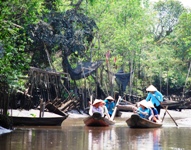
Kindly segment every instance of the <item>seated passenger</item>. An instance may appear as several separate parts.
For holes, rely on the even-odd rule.
[[[101,114],[102,117],[106,117],[105,116],[109,119],[110,119],[110,116],[107,109],[105,105],[105,102],[103,100],[99,99],[95,99],[92,105],[90,105],[89,115],[93,116],[91,115],[94,115],[92,114],[96,112]]]
[[[110,96],[109,96],[103,101],[105,102],[105,106],[106,106],[110,116],[112,116],[112,114],[114,110],[116,103],[115,105],[114,98]]]
[[[151,109],[149,109],[148,104],[149,103],[145,100],[143,100],[139,102],[139,106],[136,111],[135,109],[135,112],[139,114],[140,117],[145,119],[149,119],[149,118],[152,114]]]

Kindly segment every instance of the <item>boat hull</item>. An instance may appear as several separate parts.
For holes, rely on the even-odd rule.
[[[12,120],[13,126],[60,126],[62,123],[68,116],[62,117],[51,117],[37,118],[33,117],[35,118],[29,117],[17,117],[13,116],[9,118]]]
[[[93,115],[88,117],[83,120],[85,125],[88,126],[108,126],[116,124],[115,123],[115,122],[103,117],[100,116],[102,115],[98,113],[94,113]]]
[[[156,123],[140,117],[140,116],[136,114],[132,114],[132,116],[128,119],[126,121],[127,125],[131,128],[158,128],[162,127],[162,123]]]
[[[168,105],[168,109],[174,110],[178,110],[179,109],[180,111],[183,103],[183,101],[163,101],[162,103],[161,101],[161,105],[164,107],[167,107]]]

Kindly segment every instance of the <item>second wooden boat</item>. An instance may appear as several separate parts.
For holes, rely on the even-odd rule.
[[[168,109],[173,110],[177,110],[181,111],[181,106],[182,108],[183,101],[174,101],[170,100],[172,101],[168,100],[166,100],[162,102],[161,101],[161,105],[165,107],[168,106]]]
[[[88,126],[105,126],[114,125],[115,123],[115,122],[104,117],[102,117],[100,113],[94,113],[93,115],[88,117],[83,120],[85,125]]]
[[[60,126],[62,123],[68,116],[54,117],[41,117],[43,118],[35,117],[21,117],[15,116],[11,116],[9,117],[12,122],[13,126]]]
[[[156,123],[152,121],[142,118],[137,114],[132,114],[130,118],[126,120],[127,125],[131,128],[157,128],[162,127],[162,123]]]

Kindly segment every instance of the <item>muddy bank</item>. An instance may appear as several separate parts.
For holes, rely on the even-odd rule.
[[[180,112],[181,111],[169,110],[168,109],[169,115],[167,112],[164,118],[164,120],[168,120],[167,119],[171,120],[171,118],[172,117],[176,122],[179,125],[191,125],[191,119],[190,115],[191,113],[191,109],[184,109]],[[69,114],[69,118],[77,119],[82,118],[84,118],[88,116],[87,114],[80,114],[76,111],[71,111]],[[134,113],[132,112],[125,112],[121,111],[121,116],[119,117],[123,120],[125,120],[129,118]],[[165,111],[164,109],[161,109],[160,117],[163,118]],[[171,117],[169,116],[171,115]]]
[[[8,110],[9,116],[25,117],[39,117],[40,113],[40,111],[38,110],[33,109],[27,110],[21,109],[23,110],[17,109],[11,109],[13,110]],[[45,111],[43,116],[46,117],[61,117],[63,116],[57,115],[57,114]]]
[[[168,110],[168,111],[173,118],[177,123],[178,124],[182,124],[191,125],[191,119],[190,115],[191,113],[191,109],[183,109],[181,112],[173,110]],[[36,110],[32,109],[28,111],[26,110],[9,110],[9,114],[13,116],[33,117],[39,117],[39,110]],[[67,113],[69,114],[68,118],[77,119],[82,119],[88,117],[88,114],[81,112],[82,113],[77,112],[79,111],[73,110]],[[121,111],[121,115],[120,118],[125,120],[129,118],[133,113],[134,112],[127,112]],[[49,112],[44,112],[44,117],[58,117],[59,115]],[[163,109],[161,109],[160,117],[163,118],[165,110]],[[170,117],[168,113],[166,113],[165,118],[166,119],[170,119]]]
[[[32,117],[38,117],[40,111],[38,110],[33,109],[29,110],[23,110],[15,109],[17,110],[13,109],[15,110],[10,110],[8,111],[10,116],[15,116]],[[168,111],[173,118],[178,119],[191,118],[190,113],[191,115],[191,109],[183,109],[181,112],[173,110],[168,110]],[[81,110],[81,114],[77,111],[75,110],[71,110],[73,111],[68,112],[70,118],[83,118],[88,116],[88,114],[87,114],[82,111]],[[45,111],[44,113],[44,117],[57,117],[61,115],[57,115],[57,114]],[[129,112],[119,111],[122,113],[121,118],[126,118],[130,117],[133,112]],[[165,110],[163,109],[161,109],[161,111],[160,116],[163,117],[164,115]],[[164,118],[170,118],[170,117],[167,112]]]

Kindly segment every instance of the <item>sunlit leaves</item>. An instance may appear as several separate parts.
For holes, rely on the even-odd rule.
[[[177,35],[176,37],[176,41],[180,47],[179,46],[179,50],[178,52],[183,59],[190,59],[191,57],[190,53],[191,51],[191,23],[190,25],[191,17],[191,13],[184,13],[181,17],[178,25],[175,31],[176,35]]]
[[[43,9],[42,2],[44,1],[40,0],[26,0],[22,1],[18,0],[5,0],[7,1],[2,1],[0,4],[1,8],[0,12],[0,37],[1,51],[2,53],[0,61],[0,74],[4,75],[9,79],[16,79],[19,74],[28,67],[28,65],[30,58],[24,51],[26,44],[27,37],[26,36],[25,32],[25,28],[28,24],[36,22],[39,18]]]
[[[178,21],[180,15],[183,13],[184,9],[183,5],[178,1],[174,0],[168,0],[166,1],[160,1],[155,4],[154,9],[155,11],[156,9],[156,15],[157,21],[153,23],[155,23],[154,31],[155,37],[155,41],[158,41],[169,35],[173,32],[174,28]]]

